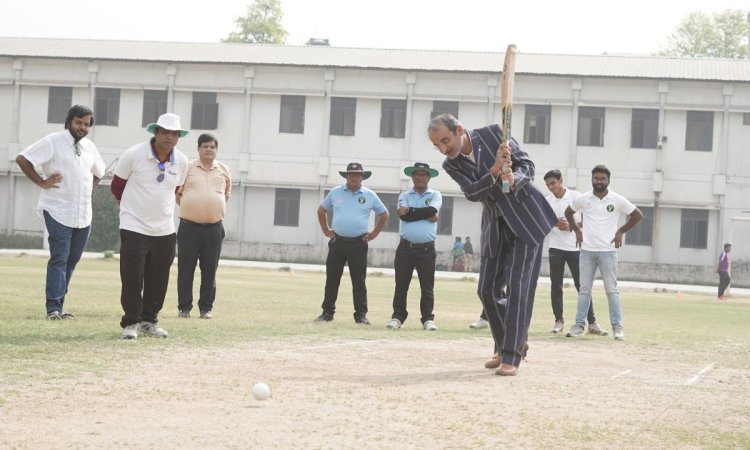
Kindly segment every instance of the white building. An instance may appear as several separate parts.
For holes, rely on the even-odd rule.
[[[196,139],[201,132],[213,132],[220,141],[219,158],[231,167],[235,182],[226,220],[227,238],[224,255],[276,260],[323,261],[326,240],[318,228],[315,211],[327,189],[344,182],[337,172],[356,160],[374,175],[364,183],[378,192],[390,208],[409,181],[401,169],[418,160],[439,168],[443,159],[427,139],[426,128],[432,112],[453,112],[468,129],[498,121],[500,53],[356,49],[335,47],[0,38],[0,155],[0,195],[7,207],[0,209],[0,225],[6,233],[42,233],[42,224],[32,212],[39,190],[25,179],[13,161],[18,152],[44,135],[61,129],[66,110],[74,103],[92,106],[97,122],[90,135],[109,164],[127,147],[149,138],[143,127],[165,111],[176,112],[193,132],[178,145],[182,151],[195,158]],[[750,91],[750,61],[618,56],[585,56],[520,54],[517,62],[513,133],[536,163],[536,182],[544,192],[543,175],[550,168],[561,168],[568,186],[584,192],[590,188],[590,169],[597,164],[606,164],[612,171],[611,189],[628,197],[644,211],[644,221],[626,236],[626,246],[620,250],[621,278],[714,282],[713,266],[725,240],[734,243],[735,283],[741,282],[742,262],[750,256]],[[455,236],[472,236],[478,242],[480,206],[466,201],[453,181],[443,174],[430,183],[445,195],[437,248],[448,251]],[[396,219],[371,245],[371,264],[389,266],[398,241]]]

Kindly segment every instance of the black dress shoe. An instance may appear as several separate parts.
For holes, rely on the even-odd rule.
[[[328,322],[333,321],[333,314],[327,313],[324,312],[313,321],[316,322]]]
[[[370,321],[368,320],[366,316],[362,316],[360,317],[356,317],[355,319],[355,323],[365,325],[371,325]]]

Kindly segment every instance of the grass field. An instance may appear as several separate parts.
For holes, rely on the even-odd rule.
[[[436,333],[423,332],[418,321],[418,280],[413,281],[409,307],[412,314],[401,331],[386,330],[393,290],[393,277],[368,276],[370,328],[353,324],[349,279],[343,279],[336,320],[330,324],[311,323],[320,312],[324,274],[222,267],[219,271],[219,292],[212,320],[177,319],[175,269],[160,323],[170,334],[169,339],[141,338],[135,341],[119,340],[119,277],[117,260],[84,260],[78,267],[65,306],[79,318],[71,321],[44,321],[45,258],[0,257],[3,280],[0,291],[0,448],[491,448],[595,447],[606,448],[750,448],[750,298],[735,298],[719,303],[712,296],[636,291],[622,292],[626,342],[615,342],[610,336],[570,339],[547,332],[553,323],[547,286],[539,286],[529,341],[529,355],[514,378],[496,377],[482,365],[493,349],[488,331],[467,328],[480,312],[475,280],[436,281]],[[593,293],[598,322],[611,331],[604,292]],[[256,380],[268,383],[273,394],[269,401],[254,401],[249,392]],[[567,324],[574,320],[575,290],[565,289]]]

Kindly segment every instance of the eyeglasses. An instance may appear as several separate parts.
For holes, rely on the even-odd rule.
[[[157,164],[160,171],[159,175],[157,177],[157,182],[162,183],[165,177],[165,168],[166,164],[165,162],[161,162]]]

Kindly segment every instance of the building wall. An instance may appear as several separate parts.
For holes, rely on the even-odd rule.
[[[476,73],[410,72],[395,70],[339,69],[227,64],[193,64],[46,59],[0,58],[0,156],[0,198],[8,200],[0,215],[0,226],[7,232],[42,232],[41,223],[32,211],[39,191],[23,177],[13,161],[19,151],[45,135],[60,129],[60,124],[47,124],[48,86],[73,86],[73,103],[93,105],[96,86],[122,89],[118,126],[95,125],[91,135],[109,165],[123,150],[149,138],[142,125],[143,89],[169,89],[169,109],[180,115],[186,128],[191,124],[193,91],[217,92],[218,126],[217,130],[193,130],[178,146],[190,158],[196,157],[196,139],[201,132],[215,133],[220,139],[220,159],[229,165],[236,180],[226,219],[228,256],[282,260],[323,261],[327,245],[317,223],[316,210],[326,190],[344,181],[338,173],[349,161],[359,161],[374,175],[364,184],[380,193],[398,193],[410,185],[401,169],[417,159],[439,168],[443,160],[425,135],[434,100],[459,101],[459,119],[470,129],[498,120],[498,74]],[[660,206],[652,246],[627,245],[619,251],[623,267],[634,267],[633,276],[649,272],[642,267],[699,267],[710,270],[724,240],[734,239],[735,259],[750,258],[742,216],[750,204],[750,134],[750,126],[743,125],[743,114],[750,111],[750,84],[641,79],[579,78],[558,75],[536,76],[517,75],[513,135],[523,142],[525,105],[551,105],[550,144],[523,144],[537,166],[536,184],[545,192],[542,176],[550,168],[561,168],[569,186],[581,191],[590,190],[590,169],[597,164],[606,164],[612,171],[611,188],[640,206]],[[478,243],[481,206],[466,201],[451,178],[441,173],[430,185],[455,198],[452,233],[438,238],[437,247],[447,252],[455,236],[473,236]],[[630,149],[632,108],[658,109],[663,117],[659,134],[667,138],[660,149]],[[681,208],[709,210],[708,244],[706,249],[680,249]],[[714,111],[712,152],[685,151],[687,111]],[[584,106],[606,107],[603,147],[577,145],[577,109]],[[332,136],[328,133],[330,97],[356,97],[357,105],[354,136]],[[276,187],[301,189],[299,227],[280,227],[273,224]],[[382,99],[407,99],[405,138],[379,137]],[[281,95],[305,95],[304,134],[279,133]],[[398,241],[398,233],[384,233],[371,244],[371,262],[388,266]]]

